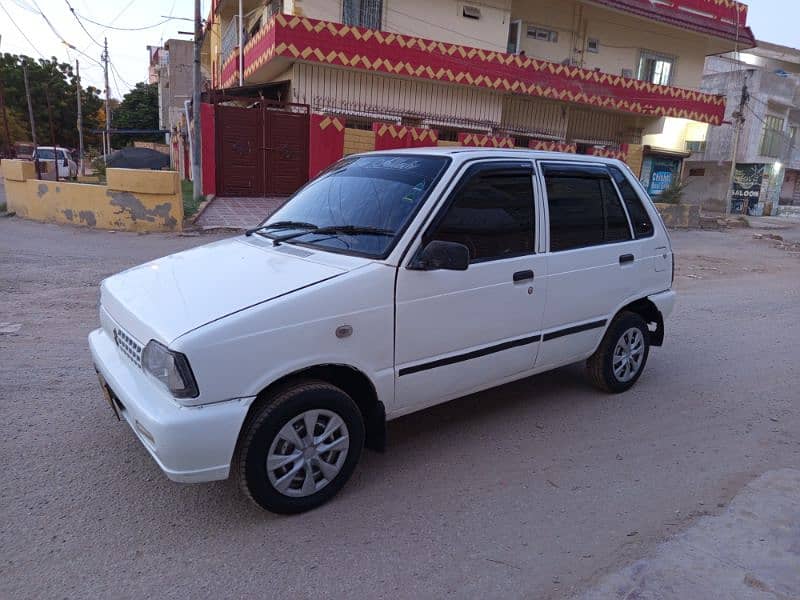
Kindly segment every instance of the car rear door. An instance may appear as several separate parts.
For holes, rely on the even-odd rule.
[[[637,263],[641,258],[625,208],[619,197],[616,187],[605,165],[593,163],[547,161],[539,164],[544,183],[548,223],[547,282],[547,305],[543,320],[543,339],[537,362],[537,370],[544,370],[586,358],[598,344],[608,322],[621,304],[635,293],[638,287]]]
[[[545,303],[544,277],[545,257],[537,253],[536,221],[531,161],[486,161],[469,166],[423,234],[419,249],[432,240],[462,243],[470,250],[470,264],[466,271],[438,270],[428,271],[409,269],[414,253],[398,271],[396,291],[396,399],[399,412],[409,412],[496,384],[533,369],[540,340],[539,331]]]

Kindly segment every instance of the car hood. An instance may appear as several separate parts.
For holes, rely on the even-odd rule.
[[[154,260],[107,278],[101,285],[101,305],[114,321],[143,343],[156,339],[168,344],[187,332],[236,312],[342,274],[367,261],[311,251],[288,245],[273,248],[268,240],[239,237],[213,243]]]

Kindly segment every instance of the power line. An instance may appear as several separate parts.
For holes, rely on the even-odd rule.
[[[100,42],[95,39],[85,26],[79,17],[75,10],[70,3],[69,0],[65,0],[66,3],[70,11],[73,15],[75,19],[83,30],[92,41],[97,45],[102,48],[104,46]]]
[[[177,18],[171,17],[163,20],[157,23],[150,25],[138,27],[117,27],[109,24],[105,24],[95,21],[88,17],[81,15],[85,20],[95,25],[109,29],[119,31],[141,31],[158,27]]]
[[[0,6],[6,14],[11,22],[23,37],[28,43],[36,52],[43,60],[47,60],[46,58],[38,48],[37,46],[32,43],[25,33],[16,22],[8,11],[2,3]]]

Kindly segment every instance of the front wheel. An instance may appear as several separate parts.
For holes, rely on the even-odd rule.
[[[587,369],[593,385],[609,393],[618,393],[630,389],[642,374],[648,357],[650,344],[649,339],[650,332],[641,316],[635,313],[625,311],[619,314],[611,323],[598,349],[587,361]]]
[[[321,381],[305,381],[284,389],[268,400],[247,420],[236,455],[234,468],[240,487],[248,497],[261,507],[273,512],[287,514],[304,512],[325,503],[341,489],[354,471],[364,444],[364,424],[359,410],[351,398],[339,388]]]

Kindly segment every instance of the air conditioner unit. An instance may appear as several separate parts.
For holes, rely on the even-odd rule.
[[[462,13],[463,17],[477,20],[481,18],[481,13],[480,8],[473,6],[467,5],[463,5],[462,9]]]

